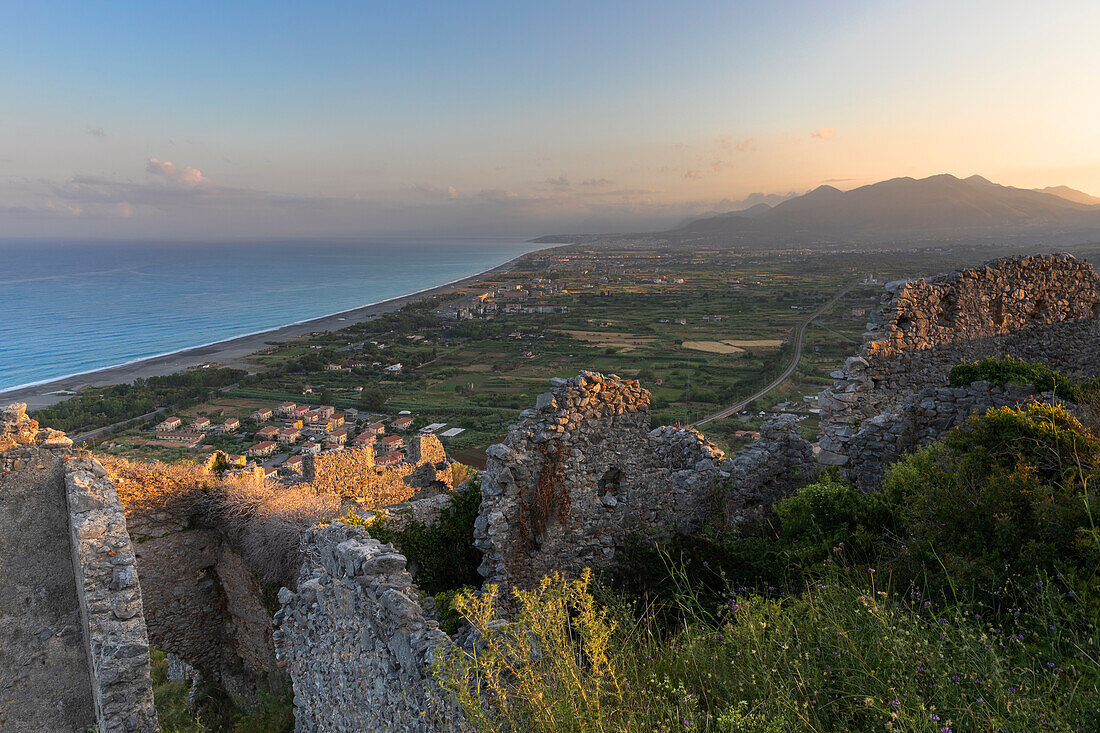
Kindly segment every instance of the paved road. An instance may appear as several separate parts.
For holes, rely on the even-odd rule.
[[[797,326],[794,333],[794,351],[791,361],[782,373],[773,381],[763,388],[744,400],[703,418],[692,424],[693,428],[718,419],[724,418],[736,413],[755,400],[765,395],[788,379],[800,362],[803,345],[803,339],[806,327],[819,316],[833,307],[855,284],[849,284],[836,293],[833,298],[819,308]]]
[[[75,445],[91,440],[103,434],[131,424],[137,424],[158,414],[165,411],[167,407],[163,407],[140,416],[132,418],[110,425],[99,428],[70,437]]]

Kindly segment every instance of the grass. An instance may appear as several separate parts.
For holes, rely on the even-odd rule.
[[[163,651],[151,650],[151,675],[153,682],[154,701],[162,733],[289,733],[294,730],[292,695],[289,689],[261,694],[259,704],[253,709],[243,709],[234,704],[225,694],[208,686],[200,685],[192,705],[188,703],[191,681],[169,682],[167,678],[167,658]]]
[[[1013,625],[984,619],[965,606],[936,605],[897,591],[870,569],[837,571],[817,579],[799,594],[779,599],[733,590],[721,609],[700,607],[688,592],[679,595],[680,624],[671,630],[626,603],[598,603],[588,574],[573,582],[554,575],[533,592],[516,594],[520,610],[514,623],[501,624],[492,610],[493,594],[461,597],[456,605],[485,638],[473,651],[456,652],[438,663],[435,672],[458,698],[479,731],[683,731],[687,732],[774,731],[1089,731],[1100,725],[1096,629],[1065,629],[1056,645],[1049,635],[1034,635]],[[1039,612],[1044,601],[1041,593],[1024,612]]]

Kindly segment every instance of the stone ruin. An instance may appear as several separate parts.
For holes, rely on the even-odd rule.
[[[632,534],[664,535],[693,532],[701,528],[716,504],[715,483],[722,482],[732,486],[724,520],[731,525],[758,512],[760,507],[789,492],[801,478],[809,478],[813,447],[791,430],[793,425],[785,420],[770,424],[762,431],[762,443],[731,459],[693,428],[665,427],[650,430],[649,393],[636,382],[584,371],[577,378],[551,380],[552,391],[539,396],[534,410],[525,410],[502,443],[489,447],[487,465],[481,480],[483,503],[475,527],[475,544],[484,554],[480,571],[491,584],[529,588],[553,570],[573,574],[585,567],[608,567],[617,547]]]
[[[1005,258],[935,278],[889,283],[866,334],[860,354],[847,359],[843,368],[832,374],[836,383],[817,398],[822,412],[819,462],[840,467],[864,488],[874,488],[881,479],[882,467],[917,445],[933,440],[977,410],[1015,402],[1018,390],[992,390],[982,383],[962,388],[948,388],[948,371],[959,362],[1006,356],[1039,362],[1078,378],[1095,375],[1100,361],[1100,321],[1096,318],[1100,297],[1100,278],[1090,265],[1068,254]]]
[[[947,385],[948,370],[962,360],[1008,355],[1048,364],[1075,377],[1092,376],[1100,353],[1097,277],[1089,265],[1065,254],[1005,259],[938,278],[890,284],[859,353],[834,374],[835,385],[818,397],[823,420],[819,462],[791,416],[782,416],[761,428],[761,439],[729,457],[693,429],[667,426],[650,430],[649,395],[638,383],[587,371],[569,380],[555,379],[499,444],[490,447],[481,485],[482,501],[474,532],[486,581],[508,588],[534,586],[547,572],[609,567],[620,544],[631,535],[657,537],[700,529],[704,522],[719,521],[730,527],[763,514],[769,506],[811,479],[818,465],[837,466],[864,490],[878,487],[886,464],[989,407],[1056,398],[1026,385],[1000,388],[983,382],[952,388]],[[298,577],[280,592],[274,628],[253,597],[259,593],[244,564],[223,539],[192,535],[188,547],[166,547],[157,563],[169,563],[182,554],[193,558],[210,577],[209,604],[224,614],[211,626],[206,610],[186,622],[195,630],[210,625],[234,650],[236,668],[278,669],[293,682],[298,730],[337,731],[370,730],[430,731],[462,729],[461,719],[432,683],[431,660],[457,643],[441,631],[398,549],[369,538],[369,529],[333,523],[306,531],[301,546],[303,563]],[[422,489],[384,513],[397,523],[434,520],[451,502],[449,471],[443,451],[421,441],[409,450],[415,461],[401,476],[416,476]],[[72,681],[89,679],[80,669],[74,639],[96,635],[97,624],[75,625],[72,598],[53,616],[34,623],[56,631],[34,653],[58,660],[71,675],[54,683],[75,702],[57,713],[76,711],[94,692]],[[141,593],[122,569],[108,581],[101,568],[90,574],[131,601]],[[233,635],[253,624],[263,632],[252,645]],[[151,633],[160,628],[158,604],[146,604]],[[11,544],[29,540],[5,536],[4,559],[19,553]],[[305,470],[315,478],[334,467],[312,462]],[[157,577],[141,556],[136,567],[142,579]],[[80,475],[96,476],[91,459],[76,457],[86,469]],[[0,505],[6,522],[16,515],[10,502]],[[27,471],[26,460],[19,470],[5,457],[5,472]],[[45,445],[59,437],[43,432],[35,438]],[[193,587],[179,593],[181,610]],[[0,576],[16,571],[0,565]]]
[[[280,578],[273,587],[255,574],[248,551],[240,546],[235,526],[222,526],[217,505],[184,503],[150,510],[128,507],[127,516],[132,534],[141,540],[137,548],[138,572],[146,588],[146,617],[153,646],[172,655],[189,668],[192,677],[215,682],[245,706],[256,703],[258,691],[285,683],[286,675],[276,660],[272,620],[273,594],[280,584],[292,583],[293,577]],[[408,461],[376,468],[370,447],[310,456],[303,469],[310,490],[331,492],[342,500],[333,516],[365,511],[357,498],[368,493],[399,503],[403,497],[434,496],[451,488],[451,469],[437,436],[414,436],[410,441]],[[294,491],[294,485],[279,490]]]
[[[387,731],[420,732],[459,729],[461,716],[436,685],[429,670],[437,652],[452,643],[425,609],[406,569],[406,558],[389,545],[370,538],[362,528],[336,523],[310,530],[303,540],[304,562],[295,591],[282,588],[275,635],[279,662],[286,665],[293,682],[297,731]]]
[[[15,403],[4,410],[0,430],[0,729],[14,731],[84,731],[95,728],[102,733],[158,731],[150,674],[149,648],[134,554],[117,494],[103,467],[86,452],[72,449],[72,442],[60,432],[41,428],[25,415],[25,405]]]

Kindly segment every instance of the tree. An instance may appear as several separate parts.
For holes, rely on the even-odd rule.
[[[384,408],[387,397],[384,391],[377,387],[368,387],[363,390],[359,400],[359,406],[363,409],[369,411],[378,411]]]

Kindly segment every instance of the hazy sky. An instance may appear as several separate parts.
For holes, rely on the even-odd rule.
[[[800,191],[828,182],[845,189],[897,175],[976,174],[1022,188],[1066,184],[1100,196],[1100,4],[1094,0],[819,1],[439,2],[69,2],[0,0],[0,236],[208,238],[285,235],[502,234],[646,229],[698,212],[727,209],[751,193]]]

